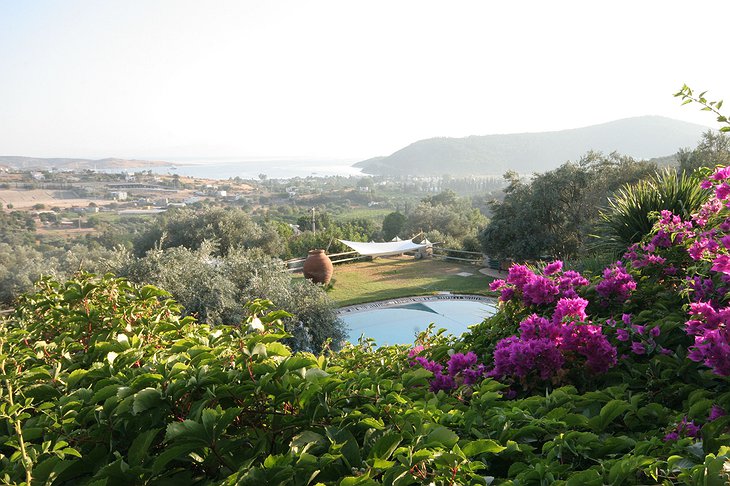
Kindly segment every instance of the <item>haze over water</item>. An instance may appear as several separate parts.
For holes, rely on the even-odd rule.
[[[313,176],[321,177],[326,176],[347,176],[362,175],[361,169],[352,167],[353,160],[314,159],[292,158],[254,158],[232,157],[200,158],[190,158],[172,157],[164,160],[180,164],[174,169],[168,166],[128,169],[132,171],[150,170],[154,173],[163,174],[178,174],[182,176],[190,176],[198,178],[225,179],[239,177],[243,179],[258,179],[260,174],[264,174],[271,179],[282,179]],[[120,172],[119,168],[115,170],[106,172]]]

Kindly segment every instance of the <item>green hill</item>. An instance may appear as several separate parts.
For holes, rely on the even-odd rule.
[[[675,152],[682,147],[694,146],[708,127],[658,116],[644,116],[618,120],[598,125],[552,132],[500,134],[459,138],[433,138],[418,141],[386,157],[377,157],[354,164],[368,174],[399,175],[441,175],[446,173],[462,175],[501,174],[508,170],[515,170],[521,173],[541,172],[555,168],[568,160],[576,160],[591,149],[608,153],[615,151],[641,159],[664,157]]]

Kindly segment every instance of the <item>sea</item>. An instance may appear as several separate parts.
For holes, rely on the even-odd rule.
[[[193,177],[225,180],[237,177],[244,179],[259,179],[261,174],[270,179],[289,179],[297,177],[355,176],[362,175],[361,169],[351,166],[358,160],[323,159],[280,158],[223,158],[201,159],[166,158],[161,160],[169,161],[175,165],[103,170],[108,173],[133,172],[150,170],[154,173],[161,174],[176,174]]]

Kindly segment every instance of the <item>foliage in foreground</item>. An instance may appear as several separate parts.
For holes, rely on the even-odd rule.
[[[292,352],[282,343],[281,311],[269,312],[264,301],[249,304],[250,316],[243,325],[210,327],[181,316],[180,308],[156,287],[137,287],[121,279],[83,275],[65,284],[46,280],[36,294],[26,295],[0,329],[0,479],[9,484],[292,484],[296,485],[525,484],[603,485],[644,484],[721,485],[729,481],[730,447],[730,350],[728,293],[730,169],[719,169],[704,185],[713,195],[690,222],[666,211],[650,236],[593,282],[563,270],[557,261],[539,272],[515,265],[507,281],[495,284],[501,292],[500,312],[460,340],[424,335],[414,349],[397,346],[373,349],[368,342],[319,356]]]

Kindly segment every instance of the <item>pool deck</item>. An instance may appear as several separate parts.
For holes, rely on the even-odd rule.
[[[487,303],[496,305],[498,299],[477,295],[455,294],[447,292],[444,292],[433,295],[406,297],[374,302],[353,305],[344,307],[337,309],[336,313],[338,317],[355,313],[391,307],[408,303],[419,302],[446,301],[474,301]]]
[[[500,270],[493,269],[485,267],[478,270],[480,274],[486,275],[492,277],[496,279],[504,279],[508,276],[508,272]]]

